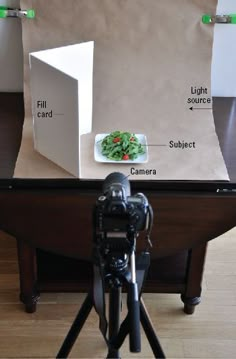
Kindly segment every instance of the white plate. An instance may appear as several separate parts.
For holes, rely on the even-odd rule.
[[[116,161],[108,159],[107,157],[102,154],[102,148],[101,144],[102,140],[110,133],[105,133],[107,134],[97,134],[95,137],[94,153],[94,157],[96,162],[109,163],[114,163],[118,164],[123,163],[144,163],[148,162],[148,152],[147,139],[145,135],[143,134],[137,134],[135,135],[138,139],[141,144],[145,146],[145,153],[141,155],[140,155],[134,160],[126,160]]]

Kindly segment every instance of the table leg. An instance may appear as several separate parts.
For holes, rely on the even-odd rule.
[[[39,298],[39,294],[36,287],[37,283],[37,277],[36,254],[36,249],[30,246],[23,241],[17,239],[18,261],[19,265],[20,285],[20,299],[25,305],[25,309],[27,313],[32,313],[36,311],[36,305]]]
[[[202,288],[201,287],[202,279],[204,268],[205,259],[207,248],[207,242],[189,250],[189,254],[187,268],[187,273],[185,291],[181,296],[181,298],[184,303],[184,312],[187,314],[193,314],[196,306],[201,302],[201,292]]]

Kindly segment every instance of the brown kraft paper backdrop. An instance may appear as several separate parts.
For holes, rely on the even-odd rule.
[[[228,180],[228,176],[215,131],[213,115],[211,110],[199,111],[190,111],[187,102],[191,86],[202,86],[207,89],[210,97],[210,85],[213,36],[213,26],[201,24],[202,13],[216,13],[217,0],[72,0],[68,1],[56,0],[21,0],[21,8],[34,8],[36,12],[36,20],[23,20],[23,39],[25,62],[25,93],[26,115],[22,144],[15,171],[15,177],[32,178],[66,178],[74,177],[39,154],[33,148],[31,106],[29,83],[29,53],[35,51],[63,46],[93,40],[95,44],[94,63],[93,133],[82,136],[81,147],[80,177],[87,179],[103,179],[108,174],[114,171],[119,171],[129,175],[131,166],[137,169],[156,169],[157,175],[145,175],[131,176],[130,179],[175,180]],[[168,145],[161,147],[149,146],[149,163],[132,166],[128,164],[103,164],[94,162],[94,138],[96,133],[106,133],[118,129],[138,133],[144,133],[147,137],[149,145]],[[178,141],[195,142],[196,149],[169,149],[170,140]]]

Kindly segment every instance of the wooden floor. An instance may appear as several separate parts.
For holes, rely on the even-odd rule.
[[[190,316],[185,315],[182,310],[182,304],[178,295],[156,294],[145,294],[144,299],[167,357],[172,358],[236,358],[236,230],[234,229],[218,239],[210,243],[204,277],[202,303],[197,307],[194,315]],[[84,294],[76,294],[52,293],[42,294],[37,312],[33,314],[27,314],[18,299],[19,291],[15,239],[0,233],[0,358],[54,358],[65,335],[84,297]],[[106,348],[98,328],[97,315],[93,312],[90,316],[84,328],[71,353],[70,358],[101,358],[106,356]],[[141,354],[129,354],[127,342],[122,348],[121,354],[123,358],[148,358],[153,356],[143,335]]]

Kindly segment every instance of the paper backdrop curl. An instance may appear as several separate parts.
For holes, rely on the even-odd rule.
[[[136,169],[156,169],[156,175],[134,175],[131,179],[172,180],[229,180],[216,133],[212,110],[200,111],[188,110],[193,105],[188,103],[188,97],[211,97],[211,68],[213,37],[213,26],[202,24],[201,18],[204,13],[216,14],[217,0],[185,0],[71,0],[67,1],[57,0],[21,0],[21,8],[35,8],[36,16],[35,20],[23,20],[23,38],[25,69],[25,97],[26,115],[22,143],[15,171],[15,177],[32,178],[68,178],[73,176],[35,151],[33,146],[31,104],[29,70],[29,53],[94,40],[93,109],[92,133],[81,136],[80,161],[80,178],[93,179],[104,179],[109,172],[118,171],[129,174],[131,166],[116,164],[102,164],[94,161],[94,138],[97,133],[107,133],[117,129],[146,134],[149,144],[166,146],[149,146],[149,163],[136,165]],[[170,141],[195,143],[195,148],[179,149],[170,147]],[[207,94],[197,95],[190,94],[193,88],[207,88]]]

